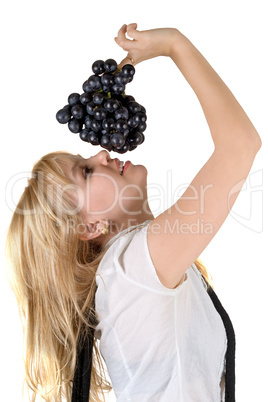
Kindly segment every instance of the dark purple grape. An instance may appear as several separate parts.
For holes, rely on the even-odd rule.
[[[103,108],[101,106],[97,106],[94,110],[94,116],[96,120],[101,120],[106,119],[107,113],[107,111]]]
[[[68,127],[71,132],[73,133],[77,133],[81,131],[82,129],[82,125],[83,125],[81,121],[79,121],[74,118],[72,118],[68,123]]]
[[[111,89],[113,93],[114,93],[119,95],[125,91],[125,85],[121,84],[114,84]]]
[[[93,120],[93,116],[87,115],[86,116],[84,120],[85,127],[86,129],[90,129],[91,127],[91,121]]]
[[[114,146],[113,151],[114,151],[120,154],[123,154],[127,152],[128,150],[129,152],[130,146],[126,141],[125,144],[120,148],[115,148]]]
[[[147,118],[145,114],[141,112],[137,112],[133,117],[134,121],[138,124],[142,122],[144,122],[142,123],[146,122]]]
[[[86,108],[87,113],[90,115],[94,115],[94,109],[96,106],[93,102],[92,100],[91,102],[87,103]]]
[[[132,82],[133,78],[133,76],[128,78],[128,83]]]
[[[138,145],[140,145],[144,142],[145,138],[144,134],[141,132],[140,133],[142,138],[142,142],[140,142],[140,144]]]
[[[99,140],[98,136],[94,131],[90,131],[88,135],[88,142],[89,142],[93,145],[99,145]]]
[[[105,71],[104,66],[104,61],[102,60],[96,60],[92,65],[92,70],[94,74],[99,75],[97,74],[101,74]]]
[[[128,78],[132,78],[133,77],[135,73],[135,69],[133,65],[129,64],[127,64],[122,67],[122,75]]]
[[[110,86],[102,85],[102,89],[104,93],[109,94],[107,93],[111,91],[111,87]]]
[[[111,136],[106,134],[105,134],[103,135],[102,136],[100,141],[100,145],[105,148],[107,147],[111,147],[112,143],[111,145]]]
[[[114,78],[114,83],[116,84],[125,85],[129,82],[127,77],[124,76],[120,73],[118,73],[114,75],[113,80]]]
[[[71,115],[70,111],[67,107],[62,109],[61,109],[57,112],[56,117],[57,121],[62,124],[65,124],[71,120]]]
[[[68,102],[70,106],[73,106],[79,103],[80,94],[78,93],[73,93],[71,94],[70,94],[68,98]]]
[[[116,120],[121,119],[127,120],[129,116],[128,110],[124,107],[122,107],[118,109],[115,112],[115,118]]]
[[[115,123],[114,126],[115,130],[119,131],[117,132],[122,132],[127,129],[128,129],[128,125],[127,121],[122,119],[118,119]]]
[[[101,88],[101,81],[100,77],[95,75],[91,75],[88,79],[88,84],[89,88],[93,91],[96,91]]]
[[[137,114],[135,113],[140,112],[141,108],[140,104],[134,101],[132,101],[128,103],[127,106],[128,110],[133,114]]]
[[[83,84],[82,88],[84,92],[88,93],[92,93],[93,92],[89,86],[88,84],[88,80],[86,80]]]
[[[125,140],[122,134],[120,133],[114,133],[110,136],[110,140],[113,147],[118,148],[122,147],[124,145],[125,141]]]
[[[137,124],[134,118],[134,116],[133,116],[129,118],[128,121],[128,126],[132,128],[133,128],[137,127],[138,123]]]
[[[98,105],[102,104],[104,100],[107,100],[107,96],[106,96],[102,93],[97,92],[97,94],[96,92],[93,96],[93,100],[94,104]]]
[[[140,122],[136,128],[139,132],[143,132],[145,131],[147,126],[145,122],[141,122],[141,124]]]
[[[129,151],[132,151],[138,147],[136,146],[129,145]]]
[[[109,87],[113,86],[114,84],[113,75],[112,75],[108,73],[105,73],[100,77],[102,85]]]
[[[125,105],[132,101],[135,101],[135,98],[133,96],[129,95],[127,95],[126,97],[125,95],[124,102]]]
[[[79,100],[80,98],[80,103],[84,105],[85,105],[89,102],[92,101],[92,97],[89,93],[85,92],[82,95],[81,93]]]
[[[145,115],[146,113],[146,108],[145,110],[144,106],[140,105],[141,107],[141,113],[142,111]]]
[[[131,132],[127,138],[127,142],[131,145],[135,145],[133,146],[140,145],[143,141],[143,134],[137,131],[133,131],[135,132]]]
[[[109,73],[113,73],[117,68],[117,64],[115,60],[113,59],[107,59],[104,63],[104,67],[105,71]]]
[[[89,134],[89,130],[87,129],[82,129],[84,130],[80,131],[79,135],[81,140],[86,141],[84,142],[89,142],[88,140]]]
[[[71,111],[71,106],[68,104],[64,106],[63,109],[69,109],[67,110]]]
[[[114,119],[110,118],[106,119],[104,119],[102,123],[102,127],[107,130],[110,130],[114,128],[114,123],[115,123]]]
[[[96,133],[98,133],[101,129],[101,123],[94,119],[91,122],[91,129]]]
[[[73,117],[79,120],[83,118],[84,114],[84,109],[83,109],[82,105],[77,104],[75,105],[71,108],[71,113]]]
[[[120,106],[120,102],[119,104],[118,100],[110,98],[111,99],[109,99],[105,102],[103,106],[105,110],[106,110],[111,113],[115,112]]]

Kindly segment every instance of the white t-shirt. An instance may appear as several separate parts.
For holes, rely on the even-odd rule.
[[[149,253],[147,238],[147,229],[151,219],[140,225],[131,227],[117,234],[106,244],[109,248],[98,267],[96,280],[97,286],[95,301],[98,323],[94,334],[99,341],[100,352],[106,364],[115,394],[118,402],[213,402],[224,401],[225,357],[227,342],[226,334],[222,320],[206,291],[206,284],[194,263],[188,268],[183,279],[175,289],[166,288],[159,280]]]

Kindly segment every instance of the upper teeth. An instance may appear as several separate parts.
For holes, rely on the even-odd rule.
[[[123,161],[119,161],[119,165],[120,173],[121,175],[123,173],[124,163]]]

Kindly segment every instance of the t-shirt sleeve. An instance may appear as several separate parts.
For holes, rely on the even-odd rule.
[[[147,232],[150,221],[146,225],[136,231],[134,235],[130,233],[120,238],[119,243],[114,252],[114,261],[118,270],[125,278],[127,280],[137,285],[152,291],[173,294],[179,291],[186,281],[187,275],[183,277],[179,285],[173,289],[168,288],[163,285],[158,277],[148,249]]]

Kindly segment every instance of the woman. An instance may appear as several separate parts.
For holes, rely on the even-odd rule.
[[[97,343],[97,338],[118,401],[205,401],[234,401],[234,338],[231,322],[212,289],[208,272],[198,258],[223,224],[241,189],[261,146],[261,140],[255,128],[226,85],[190,41],[178,29],[166,28],[138,31],[136,23],[121,26],[115,41],[128,53],[119,66],[129,63],[136,65],[150,58],[165,56],[175,63],[198,97],[208,123],[215,148],[211,156],[197,174],[181,198],[170,208],[155,218],[148,205],[146,183],[147,171],[144,165],[132,165],[120,176],[117,158],[111,159],[108,152],[101,151],[89,159],[63,152],[55,152],[44,156],[34,165],[31,177],[12,218],[7,238],[7,249],[11,266],[11,284],[19,304],[25,332],[25,372],[27,384],[33,391],[33,399],[39,392],[46,401],[61,401],[64,395],[70,402],[72,391],[77,394],[77,400],[88,400],[88,388],[90,379],[90,400],[97,401],[104,400],[103,391],[112,389],[105,378]],[[212,228],[204,233],[191,233],[191,225],[202,218]],[[93,340],[94,333],[94,351],[90,378],[90,345],[84,342]],[[84,365],[84,377],[78,380],[77,372],[82,368],[76,362]],[[205,198],[204,210],[200,211],[199,199]],[[229,197],[229,192],[235,185],[236,192]],[[89,353],[82,354],[89,347]]]

